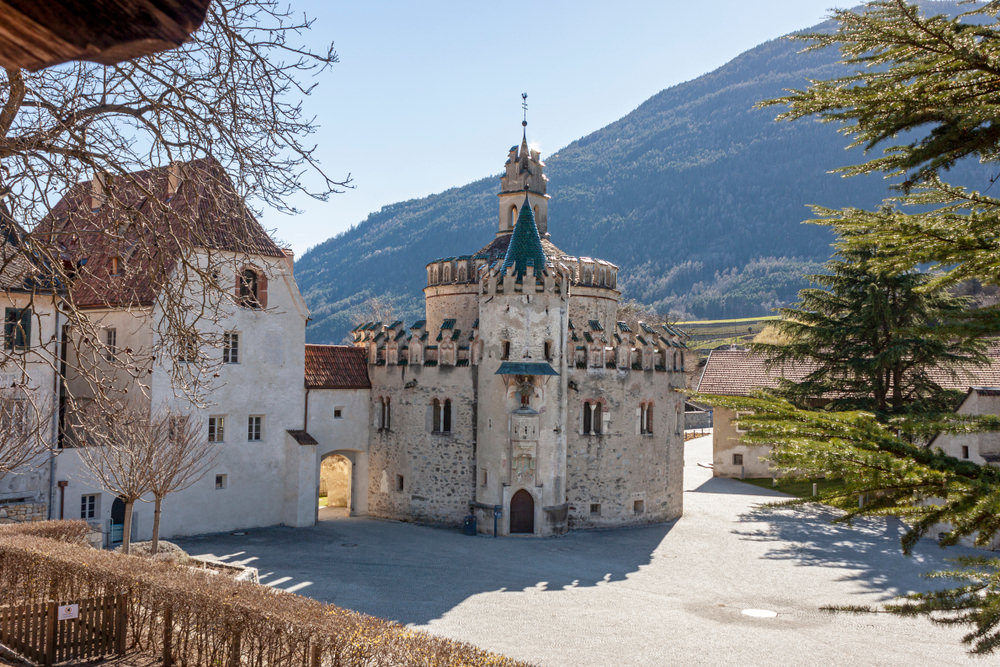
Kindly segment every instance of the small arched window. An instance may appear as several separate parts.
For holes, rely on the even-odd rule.
[[[510,210],[509,223],[509,229],[513,229],[516,223],[518,215],[518,210],[516,206],[512,206]]]
[[[238,292],[239,304],[244,307],[257,308],[261,307],[259,290],[260,286],[259,276],[256,271],[250,268],[244,268],[239,275]]]

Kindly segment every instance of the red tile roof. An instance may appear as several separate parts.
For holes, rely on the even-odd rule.
[[[78,306],[89,307],[150,304],[169,275],[178,256],[194,247],[281,258],[285,256],[256,220],[236,191],[223,167],[214,158],[203,158],[177,166],[176,192],[170,193],[171,167],[160,167],[113,178],[104,187],[104,203],[92,199],[93,180],[80,183],[71,188],[38,227],[36,236],[58,245],[64,262],[71,266],[83,262],[72,285],[72,296]],[[113,258],[119,258],[119,274],[115,275],[111,269]]]
[[[316,345],[306,344],[305,349],[305,386],[310,389],[369,389],[371,385],[368,375],[366,351],[362,348],[338,345]]]
[[[782,378],[799,382],[815,367],[809,363],[790,363],[768,368],[762,355],[745,350],[714,350],[710,353],[696,391],[707,394],[745,396],[758,389],[772,389],[778,387]],[[972,386],[1000,386],[1000,345],[994,344],[986,351],[991,363],[980,367],[969,366],[952,373],[939,368],[928,373],[932,379],[944,389],[966,390]]]

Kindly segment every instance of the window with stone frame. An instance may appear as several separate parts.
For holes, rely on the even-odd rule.
[[[217,415],[208,417],[208,441],[219,443],[224,442],[225,428],[225,417],[223,416]]]
[[[653,435],[653,402],[651,401],[640,403],[640,412],[639,416],[640,424],[640,434]]]
[[[245,268],[239,273],[237,290],[238,302],[242,307],[253,308],[261,308],[260,293],[260,277],[257,271],[251,268]]]
[[[510,358],[510,351],[511,345],[510,341],[505,340],[501,342],[501,359],[506,360]]]
[[[31,324],[32,312],[30,308],[6,308],[4,323],[4,349],[8,351],[25,350],[29,349],[31,337]]]
[[[238,364],[240,359],[240,333],[233,331],[223,333],[223,363],[230,364]]]
[[[452,403],[450,399],[441,400],[436,398],[432,402],[432,432],[444,434],[450,433],[452,428]]]
[[[376,407],[376,425],[379,430],[391,430],[391,401],[389,397],[379,397]]]
[[[739,453],[732,455],[732,461],[734,466],[740,466],[744,465],[744,461],[743,454]]]
[[[603,430],[603,407],[601,401],[588,399],[583,402],[582,409],[582,433],[585,435],[600,435]]]

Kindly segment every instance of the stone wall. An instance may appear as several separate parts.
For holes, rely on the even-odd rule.
[[[475,367],[408,366],[369,366],[373,422],[369,438],[369,514],[388,518],[458,526],[468,513],[474,490],[476,396],[474,388]],[[440,401],[451,399],[451,431],[447,433],[432,432],[432,401],[436,398]],[[389,398],[391,407],[391,421],[388,429],[379,427],[380,398]]]
[[[570,529],[667,521],[680,517],[682,510],[683,429],[683,395],[672,388],[672,381],[680,383],[679,373],[606,369],[571,370],[568,414],[567,493]],[[600,435],[583,434],[579,416],[584,400],[602,400],[602,412],[606,415]],[[639,421],[640,403],[653,401],[653,429],[651,434],[641,434]]]
[[[16,502],[12,503],[0,504],[0,524],[21,523],[38,521],[42,521],[48,519],[48,507],[46,503],[42,502]]]

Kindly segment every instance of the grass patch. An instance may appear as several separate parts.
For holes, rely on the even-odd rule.
[[[779,478],[774,486],[771,478],[748,478],[740,481],[760,487],[778,491],[802,498],[812,497],[812,486],[815,481],[817,485],[817,492],[820,493],[841,488],[845,485],[842,479],[828,479],[824,478],[812,479],[803,479]]]
[[[765,316],[741,318],[730,319],[708,320],[688,321],[678,322],[674,323],[682,328],[694,326],[708,326],[722,324],[747,322],[751,322],[780,319],[780,316]]]

